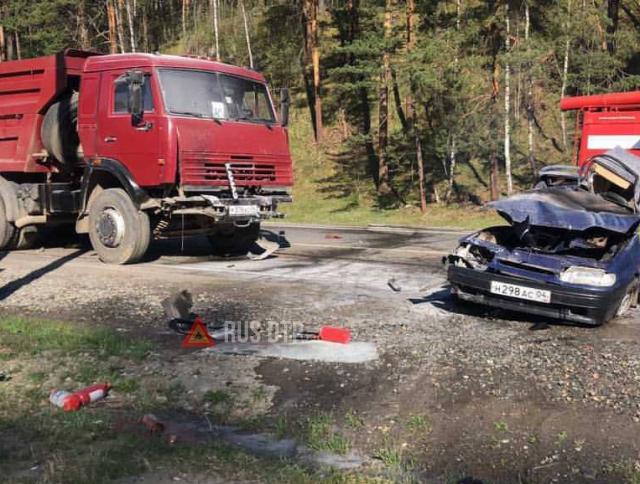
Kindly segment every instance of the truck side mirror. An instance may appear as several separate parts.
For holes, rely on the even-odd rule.
[[[281,107],[281,123],[283,127],[287,127],[289,123],[289,111],[290,99],[289,92],[288,88],[282,88],[280,93]]]
[[[128,71],[129,97],[129,105],[130,109],[132,126],[139,126],[142,122],[144,109],[142,95],[142,87],[145,81],[145,77],[143,71]]]

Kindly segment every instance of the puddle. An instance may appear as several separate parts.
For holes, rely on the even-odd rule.
[[[302,341],[304,342],[280,343],[261,345],[247,343],[243,344],[223,343],[214,347],[203,349],[202,352],[230,355],[241,355],[299,360],[308,360],[332,363],[362,363],[377,360],[379,356],[375,344],[368,342],[352,342],[348,344],[344,344],[321,341]]]

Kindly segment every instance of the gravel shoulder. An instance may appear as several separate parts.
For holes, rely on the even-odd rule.
[[[448,298],[437,256],[428,252],[422,268],[412,264],[416,254],[407,254],[404,266],[384,266],[385,253],[356,252],[328,269],[349,272],[354,279],[318,277],[309,267],[324,267],[323,254],[293,269],[299,278],[268,278],[268,274],[240,271],[234,276],[229,272],[241,262],[207,259],[207,270],[186,270],[178,266],[203,262],[187,257],[126,267],[102,266],[91,253],[77,253],[72,249],[48,249],[43,252],[15,252],[0,261],[2,314],[39,316],[89,326],[109,327],[120,333],[152,340],[155,349],[142,363],[127,370],[128,377],[182,384],[184,390],[170,408],[201,416],[212,409],[204,396],[226,391],[245,404],[223,412],[228,422],[254,422],[255,430],[286,428],[289,434],[302,436],[311,416],[330,415],[332,429],[366,460],[357,473],[392,480],[410,479],[449,482],[470,476],[488,482],[619,482],[640,477],[640,358],[637,314],[595,329],[556,325],[545,331],[529,331],[536,320],[521,320],[521,316],[455,304]],[[172,292],[188,288],[195,296],[195,311],[211,326],[229,321],[300,323],[310,330],[325,325],[349,326],[355,340],[375,343],[381,359],[363,364],[323,363],[214,354],[180,349],[181,338],[166,327],[160,302]],[[370,282],[371,275],[395,277],[404,290],[398,292]],[[301,254],[281,257],[281,266],[297,265]],[[425,286],[417,286],[422,273]]]

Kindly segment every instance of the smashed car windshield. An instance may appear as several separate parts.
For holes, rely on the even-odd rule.
[[[276,121],[265,84],[246,79],[212,72],[180,69],[160,69],[160,81],[166,109],[171,114],[205,118],[235,120],[270,123]]]

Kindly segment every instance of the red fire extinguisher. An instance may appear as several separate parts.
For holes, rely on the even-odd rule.
[[[54,390],[50,395],[50,401],[55,405],[62,408],[67,412],[80,410],[79,409],[83,406],[87,405],[103,398],[106,396],[111,388],[111,384],[107,383],[102,383],[89,386],[73,393],[61,390]]]

